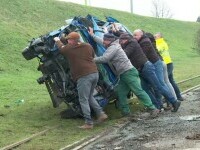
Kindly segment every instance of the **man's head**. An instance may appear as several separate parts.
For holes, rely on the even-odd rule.
[[[68,42],[68,44],[75,45],[77,45],[80,41],[80,35],[76,32],[73,32],[69,33],[66,37],[66,38]]]
[[[159,32],[155,34],[154,37],[156,39],[162,38],[162,34]]]
[[[124,44],[130,40],[131,39],[131,35],[127,33],[122,33],[120,36],[119,41],[120,39],[119,43],[120,41],[120,44]]]
[[[149,38],[152,43],[156,42],[155,41],[155,38],[153,34],[148,32],[146,32],[145,35]]]
[[[141,39],[144,34],[144,32],[140,29],[136,29],[135,31],[134,29],[133,36],[138,42],[140,39]]]
[[[107,47],[114,41],[116,40],[116,37],[111,33],[106,33],[105,35],[104,33],[103,42],[104,46]]]

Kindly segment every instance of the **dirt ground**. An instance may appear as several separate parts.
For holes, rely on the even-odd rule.
[[[182,103],[178,112],[174,113],[167,111],[162,112],[158,118],[152,119],[146,119],[146,114],[144,113],[139,115],[136,120],[129,122],[122,128],[117,128],[112,132],[110,133],[84,148],[86,150],[146,150],[200,150],[200,89],[196,90],[183,95],[185,99]]]

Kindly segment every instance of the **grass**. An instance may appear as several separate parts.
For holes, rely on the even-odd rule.
[[[26,46],[29,40],[56,29],[64,25],[64,20],[75,16],[91,14],[97,16],[102,19],[106,16],[111,16],[117,19],[128,27],[132,31],[137,28],[150,32],[155,33],[159,31],[162,32],[169,45],[171,54],[175,68],[175,79],[178,81],[200,74],[200,56],[195,52],[193,39],[198,28],[199,24],[190,22],[185,22],[166,19],[157,19],[148,17],[144,17],[123,12],[112,10],[88,7],[69,3],[59,2],[52,0],[17,0],[13,1],[1,0],[0,11],[0,48],[0,97],[0,120],[1,124],[0,129],[0,147],[13,143],[29,136],[35,133],[46,129],[55,125],[60,125],[59,128],[53,130],[35,139],[23,146],[16,149],[59,149],[65,145],[70,144],[86,136],[94,135],[117,122],[117,119],[120,115],[119,111],[115,109],[114,105],[110,105],[104,110],[110,115],[110,120],[101,126],[97,126],[93,131],[84,131],[77,129],[77,126],[83,123],[83,119],[69,120],[61,120],[59,113],[67,107],[63,104],[58,108],[53,108],[51,103],[50,98],[44,85],[38,85],[36,79],[42,75],[37,71],[38,61],[34,60],[27,61],[22,57],[21,53]],[[181,90],[184,90],[199,83],[199,78],[187,83],[181,84]],[[135,104],[131,107],[134,112],[140,110],[141,106]],[[24,99],[23,103],[18,104],[16,101]]]

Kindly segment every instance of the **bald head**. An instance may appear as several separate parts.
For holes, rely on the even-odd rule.
[[[133,36],[137,41],[139,41],[144,34],[144,32],[140,29],[136,29],[135,31],[134,29]]]
[[[159,32],[154,35],[155,39],[157,39],[162,38],[162,34]]]

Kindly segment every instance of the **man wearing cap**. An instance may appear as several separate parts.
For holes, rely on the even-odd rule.
[[[103,44],[106,48],[106,50],[103,55],[104,56],[96,57],[95,56],[94,61],[97,63],[106,63],[110,62],[114,67],[116,71],[116,74],[119,76],[120,80],[118,84],[117,91],[120,107],[123,116],[130,116],[130,109],[128,105],[127,99],[127,95],[130,90],[134,92],[134,93],[144,105],[150,109],[152,114],[152,117],[156,117],[157,115],[156,109],[154,105],[152,104],[151,100],[145,91],[141,88],[140,81],[138,74],[138,71],[133,66],[130,61],[121,47],[119,43],[119,41],[114,35],[110,33],[104,34],[104,35],[103,39],[100,38],[94,35],[93,30],[92,28],[89,28],[89,33],[97,43]]]
[[[70,32],[66,38],[68,43],[65,46],[60,40],[60,38],[56,37],[54,38],[55,42],[60,50],[60,52],[69,62],[70,69],[73,80],[77,82],[77,87],[80,105],[85,119],[85,125],[78,127],[84,129],[89,129],[93,128],[93,121],[91,117],[91,111],[90,107],[94,110],[98,117],[98,121],[103,121],[108,118],[106,114],[105,114],[100,106],[94,98],[93,95],[94,89],[96,86],[99,78],[96,64],[93,61],[94,55],[94,51],[92,47],[89,44],[80,42],[80,35],[76,32]]]
[[[181,103],[180,101],[176,100],[176,99],[171,92],[167,86],[164,81],[163,69],[163,65],[161,60],[160,59],[149,38],[145,36],[144,31],[140,30],[142,29],[138,29],[133,32],[133,35],[136,40],[137,40],[144,53],[148,59],[153,65],[154,67],[151,66],[152,69],[155,70],[155,73],[158,80],[155,80],[152,75],[154,75],[148,72],[151,70],[149,69],[145,71],[149,73],[145,73],[141,73],[144,78],[148,79],[148,80],[154,88],[156,92],[158,92],[163,95],[166,99],[166,100],[172,104],[173,108],[173,110],[171,111],[175,112],[178,110]]]

